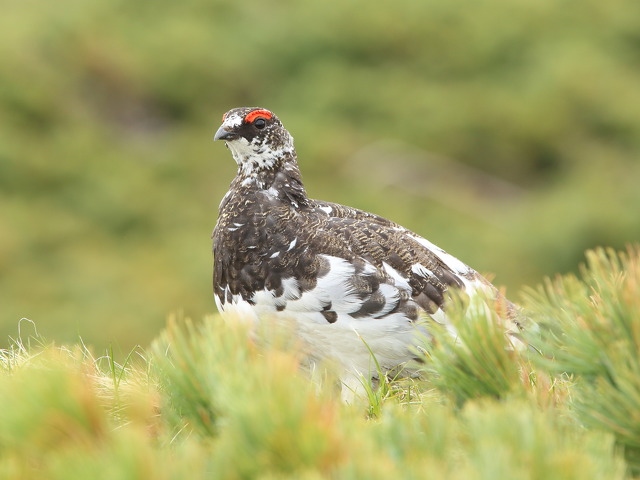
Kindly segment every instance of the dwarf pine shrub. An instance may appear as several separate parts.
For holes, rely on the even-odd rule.
[[[302,350],[295,340],[270,331],[251,332],[247,325],[213,316],[199,323],[176,317],[148,350],[138,349],[117,362],[111,350],[100,356],[83,346],[61,347],[46,343],[15,341],[0,353],[0,478],[45,479],[317,478],[604,479],[627,479],[638,472],[640,391],[638,350],[640,335],[640,249],[631,246],[625,253],[602,250],[589,252],[581,275],[560,277],[527,294],[526,314],[538,327],[523,334],[531,349],[513,349],[491,308],[464,309],[456,304],[450,309],[458,337],[437,330],[425,345],[424,375],[420,378],[388,378],[379,395],[374,389],[350,406],[341,401],[333,376],[305,370]]]
[[[587,261],[579,277],[571,275],[550,280],[537,290],[529,292],[529,304],[540,322],[539,334],[530,334],[530,340],[537,345],[543,355],[532,355],[533,361],[543,369],[554,374],[571,375],[575,381],[571,397],[571,408],[585,425],[612,433],[623,448],[629,465],[635,473],[640,473],[640,246],[631,246],[624,252],[618,253],[610,249],[600,249],[587,252]]]

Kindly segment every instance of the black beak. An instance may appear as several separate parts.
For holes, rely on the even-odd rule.
[[[233,140],[238,138],[237,134],[233,132],[230,132],[223,127],[221,126],[217,131],[214,136],[214,141],[219,140]]]

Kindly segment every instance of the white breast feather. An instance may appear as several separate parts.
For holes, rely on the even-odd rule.
[[[338,312],[351,312],[357,310],[361,301],[354,292],[353,287],[349,282],[355,271],[354,266],[346,260],[338,257],[322,255],[325,259],[329,261],[329,272],[325,275],[317,279],[315,288],[304,292],[299,299],[288,303],[287,310],[299,312],[321,311],[325,305],[331,302],[331,310]]]
[[[385,262],[383,262],[383,267],[385,271],[390,277],[394,279],[395,285],[399,288],[410,291],[411,289],[407,279],[403,276],[395,269]]]
[[[379,292],[383,295],[385,299],[385,303],[382,309],[373,315],[376,318],[382,317],[394,309],[400,300],[400,294],[399,290],[395,286],[387,284],[381,284],[379,287]]]
[[[283,293],[283,297],[287,300],[295,300],[299,298],[301,294],[298,280],[293,277],[290,277],[282,280],[282,284],[284,292]]]

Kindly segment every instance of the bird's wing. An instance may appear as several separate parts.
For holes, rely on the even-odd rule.
[[[316,223],[322,234],[313,239],[316,251],[324,251],[333,255],[345,258],[357,257],[374,266],[385,274],[387,279],[404,288],[421,308],[428,313],[433,313],[443,306],[445,292],[450,286],[470,291],[479,288],[493,289],[491,284],[470,267],[422,237],[411,231],[382,217],[349,207],[325,202],[315,201],[313,206]]]
[[[231,226],[227,228],[236,248],[233,259],[216,252],[217,277],[216,294],[221,304],[237,304],[241,299],[263,312],[278,311],[295,314],[315,312],[317,320],[332,323],[359,322],[366,319],[392,319],[413,322],[424,313],[439,321],[447,322],[443,310],[446,290],[451,287],[462,289],[470,293],[478,289],[496,290],[491,284],[471,268],[420,236],[382,217],[353,208],[326,202],[312,200],[303,211],[281,207],[265,208],[256,219],[259,228],[244,230]]]

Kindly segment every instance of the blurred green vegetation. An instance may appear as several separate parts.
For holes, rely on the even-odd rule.
[[[78,335],[97,346],[146,344],[165,322],[166,314],[178,308],[195,317],[213,311],[209,234],[215,222],[218,203],[234,173],[234,164],[225,148],[210,141],[222,113],[235,106],[258,105],[274,110],[294,135],[308,192],[316,197],[357,206],[391,218],[420,233],[483,272],[494,272],[516,301],[520,285],[536,283],[545,274],[575,270],[584,249],[598,244],[618,247],[640,238],[640,161],[640,3],[631,1],[471,1],[319,2],[233,2],[194,0],[167,2],[104,0],[48,2],[4,2],[0,19],[0,338],[15,332],[19,318],[33,318],[44,337],[66,341]]]

